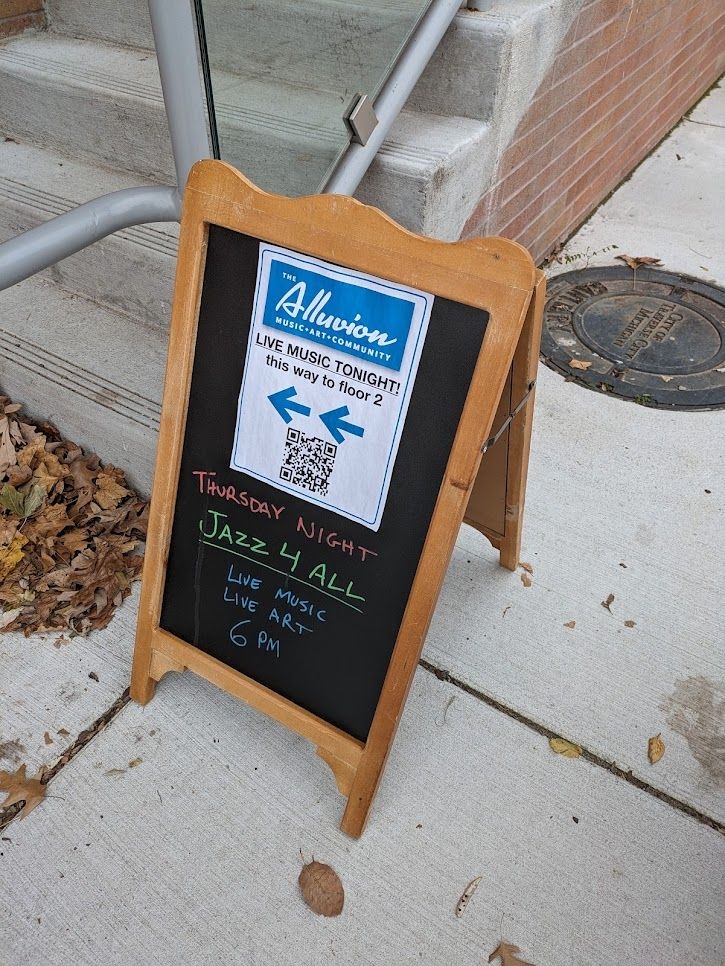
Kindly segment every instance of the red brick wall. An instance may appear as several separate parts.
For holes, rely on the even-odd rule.
[[[46,26],[45,15],[43,11],[43,0],[0,0],[0,40],[7,37],[32,27],[38,28]]]
[[[540,263],[650,151],[692,105],[715,82],[725,66],[725,6],[721,0],[585,0],[557,56],[501,160],[493,182],[464,229],[463,237],[479,234],[500,235],[520,241]]]

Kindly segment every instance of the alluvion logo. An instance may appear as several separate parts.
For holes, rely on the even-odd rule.
[[[263,324],[330,347],[394,370],[400,371],[415,304],[399,294],[370,287],[363,280],[342,278],[300,268],[275,256],[271,260]]]
[[[370,343],[382,346],[391,346],[399,340],[389,337],[387,333],[376,330],[370,331],[366,325],[360,323],[362,316],[357,312],[352,322],[336,316],[332,313],[325,315],[323,310],[332,296],[332,292],[321,288],[305,308],[304,302],[306,297],[306,282],[297,282],[279,301],[274,308],[279,312],[282,308],[293,320],[302,311],[302,321],[309,320],[310,324],[336,331],[342,331],[358,340],[366,340]]]

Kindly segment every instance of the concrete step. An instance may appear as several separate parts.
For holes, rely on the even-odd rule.
[[[121,231],[63,260],[43,273],[44,277],[54,280],[67,290],[82,294],[151,325],[165,327],[169,320],[178,233],[178,224],[139,225]],[[10,238],[95,197],[142,183],[137,176],[94,166],[30,145],[0,140],[0,242]]]
[[[487,184],[490,152],[490,125],[462,118],[402,111],[355,194],[359,200],[379,208],[409,230],[445,240],[457,240],[465,223]]]
[[[205,28],[213,33],[213,42],[222,46],[213,48],[213,62],[222,69],[235,70],[242,66],[250,53],[255,63],[266,65],[291,63],[292,68],[299,66],[299,54],[315,50],[317,63],[307,67],[315,72],[339,70],[347,49],[347,67],[354,69],[367,40],[385,41],[384,32],[394,33],[414,23],[427,4],[420,0],[341,0],[252,0],[241,6],[236,0],[203,0]],[[95,0],[92,5],[85,0],[45,0],[50,28],[70,36],[93,38],[117,44],[154,49],[147,0],[127,0],[122,5],[113,0]],[[379,51],[371,49],[367,52],[372,60],[379,56]],[[222,25],[227,36],[222,36]]]
[[[64,435],[128,471],[129,480],[145,495],[150,491],[159,421],[166,348],[166,333],[157,327],[147,326],[59,288],[47,281],[35,277],[0,293],[0,389],[14,400],[23,403],[29,413],[56,423]]]
[[[361,92],[373,95],[422,8],[421,0],[368,0],[364,3],[341,0],[268,0],[240,5],[232,0],[204,0],[205,23],[212,66],[220,71],[242,71],[274,83],[282,78],[294,87],[311,87],[337,94],[345,106],[353,94]],[[533,35],[539,42],[529,45],[529,69],[535,69],[536,61],[546,50],[545,34],[551,27],[551,0],[477,0],[478,10],[461,9],[409,100],[408,108],[426,112],[484,120],[489,117],[514,41],[526,44]],[[60,33],[153,50],[153,41],[146,0],[131,0],[121,5],[112,0],[46,0],[51,27]]]
[[[53,30],[71,37],[93,39],[119,45],[154,50],[151,24],[147,0],[128,0],[120,4],[112,0],[96,0],[90,4],[85,0],[44,0],[49,27]]]
[[[0,240],[10,237],[92,197],[135,184],[173,183],[174,173],[158,72],[144,3],[112,4],[105,0],[89,5],[71,0],[49,0],[55,30],[15,38],[0,45],[0,130],[11,138],[0,142]],[[56,420],[66,433],[128,468],[135,483],[147,492],[151,482],[176,239],[175,226],[146,226],[123,231],[61,262],[43,275],[0,295],[0,386],[40,415]],[[512,126],[517,118],[500,64],[522,63],[521,44],[513,52],[512,39],[525,20],[540,15],[549,0],[513,0],[504,6],[492,0],[486,13],[462,12],[411,99],[394,126],[356,195],[412,230],[449,240],[457,237],[484,189],[499,134],[499,114]],[[287,10],[274,40],[256,41],[248,48],[229,37],[230,51],[235,48],[244,70],[216,74],[216,99],[225,157],[263,187],[288,193],[311,191],[342,144],[341,111],[346,97],[316,73],[323,63],[371,59],[373,29],[340,15],[333,20],[349,32],[341,38],[328,33],[319,57],[309,57],[302,81],[291,70],[282,84],[277,77],[280,62],[308,35],[310,9],[328,15],[333,3],[307,5],[304,25],[294,4],[276,3]],[[374,6],[344,4],[346,17]],[[391,6],[380,2],[373,19],[377,25]],[[59,34],[58,29],[81,34],[76,38]],[[280,38],[287,29],[287,54]]]
[[[422,0],[398,0],[394,5],[387,0],[268,0],[240,5],[234,0],[206,0],[203,4],[205,25],[212,65],[223,70],[253,69],[261,74],[292,74],[303,81],[330,90],[344,89],[352,76],[362,77],[385,69],[427,4]],[[154,49],[147,0],[129,0],[120,6],[113,0],[97,0],[90,6],[86,0],[49,0],[48,17],[52,29],[70,36],[92,38],[117,44]]]
[[[0,86],[4,92],[0,104],[0,129],[20,140],[43,146],[49,145],[63,153],[131,171],[155,182],[168,182],[173,172],[171,149],[161,95],[156,59],[152,52],[68,39],[49,33],[17,37],[0,46]]]
[[[108,166],[122,167],[153,181],[173,180],[173,166],[155,57],[147,51],[66,38],[51,33],[15,38],[0,47],[0,85],[5,93],[0,103],[0,128],[20,140],[43,146],[49,143],[62,152]],[[341,146],[340,121],[330,122],[338,108],[335,95],[262,82],[255,77],[228,74],[217,95],[217,114],[226,136],[224,156],[263,188],[291,194],[310,192]],[[487,134],[486,125],[470,119],[403,111],[360,193],[411,229],[451,238],[456,236],[466,217],[452,218],[452,212],[467,212],[480,194],[480,178],[465,165],[475,144],[479,171]]]

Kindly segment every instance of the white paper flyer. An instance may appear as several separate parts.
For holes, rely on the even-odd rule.
[[[245,370],[239,397],[231,466],[318,506],[323,506],[375,530],[379,528],[432,307],[432,295],[261,242],[258,271]]]

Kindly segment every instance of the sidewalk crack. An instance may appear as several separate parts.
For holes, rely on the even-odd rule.
[[[87,729],[81,731],[73,743],[66,749],[53,766],[42,769],[43,773],[40,779],[42,784],[46,785],[96,737],[119,713],[131,701],[128,687],[106,711],[101,714]],[[23,809],[25,802],[20,801],[6,808],[0,807],[0,830],[4,829]]]
[[[652,785],[627,770],[589,750],[576,740],[576,745],[582,748],[581,757],[594,765],[607,771],[631,785],[725,836],[725,824],[683,801]],[[572,740],[558,733],[508,706],[450,674],[447,670],[441,669],[424,659],[419,659],[420,666],[439,680],[452,685],[478,700],[548,739],[561,738],[568,741]]]

